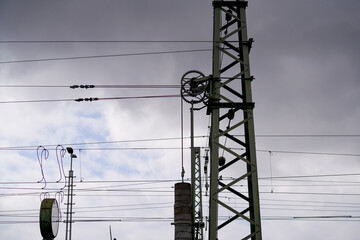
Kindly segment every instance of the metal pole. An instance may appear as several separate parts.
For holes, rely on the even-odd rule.
[[[69,177],[68,184],[68,188],[67,203],[66,222],[66,233],[65,240],[71,240],[72,230],[72,214],[73,196],[73,175],[72,164],[73,158],[76,158],[76,155],[72,153],[70,153],[70,167],[69,174],[68,179]]]
[[[191,187],[192,209],[192,240],[203,240],[203,228],[204,226],[202,210],[202,195],[201,172],[201,160],[200,147],[194,147],[194,110],[200,110],[198,109],[194,109],[194,102],[191,102],[190,116],[191,118],[191,177]]]
[[[194,229],[195,219],[195,177],[196,179],[195,172],[195,158],[194,139],[194,113],[193,102],[191,103],[190,114],[190,125],[191,131],[190,135],[191,141],[191,191],[192,217],[192,239],[195,239],[195,233]]]
[[[250,119],[244,124],[245,136],[245,140],[248,144],[247,151],[247,159],[249,159],[251,164],[247,164],[247,171],[252,174],[248,178],[248,190],[250,198],[250,219],[254,221],[254,224],[251,224],[251,233],[255,233],[255,236],[251,238],[257,240],[262,240],[261,228],[260,205],[258,183],[256,152],[254,123],[253,109],[247,109],[249,110],[243,111],[244,119]],[[240,70],[244,71],[243,79],[251,79],[250,69],[249,50],[248,46],[243,44],[241,47],[241,57],[246,65],[246,70],[243,64]],[[242,86],[244,98],[244,102],[250,103],[253,102],[252,95],[251,81],[249,80],[242,81]],[[242,27],[239,33],[239,37],[240,41],[248,41],[247,28]],[[246,13],[245,8],[240,8],[239,10],[241,22],[246,22]],[[241,27],[239,23],[239,28]]]
[[[68,183],[68,184],[67,188],[68,186],[67,202],[66,220],[66,233],[65,240],[68,240],[69,224],[69,214],[70,198],[70,187],[71,181],[70,174],[71,174],[69,170]],[[72,166],[72,155],[71,157],[71,168]]]
[[[209,240],[217,240],[218,214],[218,172],[219,174],[218,167],[219,150],[218,146],[219,138],[218,140],[219,126],[219,108],[213,108],[211,112],[211,119],[210,154],[210,193],[209,198],[210,198],[209,221]],[[214,8],[213,33],[213,56],[212,75],[213,77],[210,83],[210,91],[211,97],[210,101],[214,103],[218,103],[220,99],[220,91],[219,87],[220,81],[220,24],[221,16],[219,8]]]
[[[72,236],[72,214],[73,198],[73,171],[71,170],[70,169],[69,174],[71,180],[70,183],[71,181],[70,190],[71,188],[70,193],[70,214],[69,212],[70,216],[70,225],[69,236],[69,240],[71,240]]]

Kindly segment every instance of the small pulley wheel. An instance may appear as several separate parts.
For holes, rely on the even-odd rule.
[[[181,79],[181,95],[182,97],[186,102],[196,104],[201,102],[205,100],[206,95],[206,91],[208,86],[208,81],[205,77],[205,76],[202,72],[195,70],[190,70],[183,75]]]

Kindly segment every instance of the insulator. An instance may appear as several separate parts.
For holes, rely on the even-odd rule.
[[[231,12],[230,8],[226,14],[226,17],[225,18],[228,23],[232,18],[232,17],[228,12],[232,13]]]
[[[226,161],[225,157],[221,156],[220,158],[219,156],[219,166],[223,166],[224,165]]]
[[[235,111],[233,109],[229,109],[229,110],[227,114],[229,120],[230,120],[234,119]]]

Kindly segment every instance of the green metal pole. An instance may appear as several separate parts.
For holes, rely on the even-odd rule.
[[[217,240],[218,212],[218,176],[219,172],[218,168],[219,150],[218,146],[219,140],[218,136],[219,130],[219,109],[214,107],[211,111],[211,123],[210,156],[210,192],[209,199],[210,197],[209,222],[209,240]],[[214,6],[213,25],[213,45],[212,78],[210,82],[210,100],[213,103],[218,103],[220,100],[220,91],[219,87],[220,81],[220,26],[221,16],[220,9]]]
[[[196,197],[195,190],[195,177],[196,179],[195,170],[195,158],[194,139],[194,112],[193,103],[191,103],[190,114],[191,141],[191,196],[192,202],[191,200],[192,208],[192,239],[194,240],[195,238],[195,231],[194,227],[195,223],[195,210],[196,212],[195,205],[195,195]]]

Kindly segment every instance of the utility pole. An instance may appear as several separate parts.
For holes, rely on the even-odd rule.
[[[68,179],[68,183],[67,187],[68,187],[67,201],[66,206],[67,204],[66,221],[66,233],[65,240],[71,240],[72,234],[72,221],[73,223],[72,217],[73,211],[72,213],[73,199],[73,186],[74,188],[73,181],[74,176],[73,172],[72,165],[73,158],[77,158],[78,157],[74,154],[73,153],[73,149],[69,147],[68,146],[67,150],[70,155],[70,167]]]

